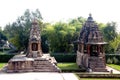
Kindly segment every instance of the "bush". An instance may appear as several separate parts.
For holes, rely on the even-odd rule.
[[[76,54],[51,54],[51,56],[55,57],[56,61],[59,62],[76,62]]]
[[[115,57],[113,57],[113,64],[119,64],[119,62],[117,58]]]
[[[85,72],[87,70],[79,68],[77,64],[75,63],[58,63],[57,65],[62,71],[63,72]]]
[[[3,51],[1,52],[11,50],[8,48],[4,48],[4,51],[3,48],[0,48],[0,51]]]
[[[70,54],[66,53],[66,54],[61,53],[57,54],[59,53],[53,53],[55,54],[51,54],[51,56],[54,56],[57,62],[76,62],[76,54]],[[106,63],[111,64],[111,63],[114,64],[120,64],[119,60],[120,62],[120,55],[112,54],[106,54]],[[15,55],[1,54],[0,57],[0,62],[9,62],[7,61]]]
[[[11,59],[14,55],[11,55],[5,54],[4,55],[0,55],[0,62],[8,62],[10,58]]]
[[[108,57],[107,62],[108,64],[112,64],[113,62],[113,60],[109,58]]]
[[[106,54],[106,60],[109,65],[109,61],[111,63],[110,61],[111,60],[113,64],[120,64],[119,60],[120,61],[120,55],[119,54]],[[111,59],[109,60],[109,59]]]

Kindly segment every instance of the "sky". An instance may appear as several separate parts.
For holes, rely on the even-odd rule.
[[[32,11],[36,11],[34,10],[39,9],[43,18],[43,21],[48,22],[53,22],[62,21],[66,21],[70,19],[75,18],[82,16],[82,17],[87,18],[89,14],[90,13],[91,13],[94,20],[101,23],[105,23],[110,22],[112,21],[117,22],[118,28],[117,26],[117,30],[120,30],[120,0],[0,0],[0,25],[3,29],[6,24],[11,23],[14,21],[16,21],[16,19],[24,13],[26,9],[30,9]]]

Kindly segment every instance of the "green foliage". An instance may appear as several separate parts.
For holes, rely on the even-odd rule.
[[[119,62],[117,58],[115,57],[113,57],[113,63],[115,64],[119,64]]]
[[[72,63],[74,62],[75,64],[76,60],[76,54],[72,54],[64,53],[66,54],[60,53],[55,53],[50,55],[56,58],[55,59],[58,61],[56,62],[65,62],[63,63],[68,62],[66,63],[71,62],[69,63],[73,62]],[[119,60],[120,62],[120,55],[110,54],[106,54],[106,62],[109,64],[113,64],[111,63],[116,64],[120,64]],[[3,56],[1,53],[0,58],[0,62],[9,62],[7,61],[15,55],[13,55],[3,54]]]
[[[49,47],[47,43],[47,38],[45,34],[42,34],[41,39],[42,37],[42,43],[41,44],[42,50],[44,53],[48,53],[49,51]]]
[[[118,37],[117,36],[116,27],[116,23],[114,22],[110,22],[112,23],[107,23],[107,24],[103,29],[103,34],[105,38],[105,40],[109,42],[109,41],[114,40],[114,38]]]
[[[3,32],[4,31],[0,31],[0,40],[5,40],[6,42],[7,38]]]
[[[0,55],[0,62],[8,62],[10,58],[11,59],[14,55],[2,54],[4,55]]]
[[[0,29],[0,48],[2,48],[5,43],[5,42],[7,39],[7,38],[1,29],[1,26]]]
[[[120,61],[119,63],[120,59],[120,55],[114,54],[106,54],[106,60],[108,64],[120,64]]]
[[[76,62],[76,55],[74,54],[59,54],[61,53],[57,54],[58,53],[54,54],[56,53],[50,55],[56,58],[55,59],[59,62]]]
[[[110,44],[109,45],[111,46],[111,50],[114,50],[112,52],[116,53],[117,49],[119,48],[120,42],[120,35],[119,35],[115,38],[113,38],[115,39],[109,42]]]
[[[0,63],[0,69],[2,69],[6,64],[7,63]]]
[[[51,56],[54,56],[58,63],[59,62],[76,62],[76,54],[59,54],[55,53],[57,54],[51,54]],[[0,58],[0,62],[9,62],[7,61],[15,55],[13,55],[3,54],[3,56],[1,53]]]
[[[43,52],[47,53],[50,52],[54,52],[59,53],[57,52],[67,53],[76,52],[77,48],[77,44],[73,44],[73,42],[77,40],[79,36],[80,31],[82,27],[86,20],[86,19],[82,17],[77,17],[79,18],[72,19],[65,23],[66,22],[57,22],[53,24],[49,23],[45,23],[41,22],[42,17],[40,12],[37,8],[35,12],[30,12],[28,8],[23,15],[17,18],[17,20],[11,24],[6,25],[6,26],[2,32],[0,29],[0,37],[4,38],[6,40],[8,38],[9,42],[10,42],[15,45],[18,49],[19,50],[27,50],[28,45],[29,33],[31,25],[31,22],[33,18],[37,18],[39,21],[40,28],[41,32],[42,44],[42,48]],[[108,46],[107,44],[105,48],[107,54],[108,53],[116,53],[116,51],[118,48],[120,44],[120,36],[116,31],[116,24],[115,22],[111,22],[111,23],[104,24],[102,23],[98,23],[99,28],[103,34],[104,38],[105,41],[108,42]],[[5,36],[7,36],[7,38],[6,38]],[[2,34],[3,36],[1,36]]]
[[[112,64],[113,62],[113,60],[109,58],[108,57],[107,62],[108,64]]]
[[[58,63],[57,65],[62,71],[63,72],[85,72],[85,69],[80,69],[77,65],[76,63]]]
[[[79,68],[76,63],[58,63],[57,66],[61,69],[63,70],[68,69],[73,69],[71,70],[75,69],[73,70],[79,69]]]
[[[75,25],[74,26],[70,24],[59,22],[53,25],[48,25],[44,28],[44,32],[45,32],[47,36],[48,42],[50,49],[51,52],[73,52],[74,46],[72,43],[73,43],[73,41],[77,40],[78,34],[79,36],[79,31],[77,31],[77,29]],[[81,24],[80,25],[81,27]]]
[[[120,65],[112,64],[107,64],[108,66],[120,71]]]
[[[100,26],[102,27],[101,30],[103,32],[103,36],[106,42],[107,40],[108,44],[107,46],[106,44],[105,51],[106,49],[106,53],[112,54],[110,53],[116,53],[116,51],[120,42],[120,37],[116,31],[116,27],[117,27],[115,22],[110,22],[112,23],[108,23],[105,25],[101,24]],[[103,28],[103,26],[104,26],[104,27]]]
[[[62,22],[58,22],[52,25],[51,24],[47,24],[43,27],[42,36],[43,34],[46,38],[46,43],[48,44],[49,48],[50,51],[53,52],[61,52],[65,53],[65,52],[69,53],[67,52],[73,52],[77,50],[75,50],[77,46],[78,45],[75,45],[74,46],[73,41],[77,40],[77,39],[79,35],[80,27],[81,29],[83,22],[84,24],[85,19],[81,17],[80,17],[76,19],[73,19],[67,23]]]
[[[29,9],[27,9],[24,14],[25,15],[23,15],[19,17],[18,18],[16,21],[17,22],[14,22],[11,24],[6,25],[5,29],[4,27],[4,32],[8,38],[10,40],[8,41],[12,43],[20,50],[22,50],[27,49],[29,36],[29,32],[31,27],[31,22],[34,18],[38,18],[36,19],[41,20],[42,18],[40,13],[38,9],[37,8],[35,12],[30,12]],[[43,23],[39,22],[41,26],[41,24]]]

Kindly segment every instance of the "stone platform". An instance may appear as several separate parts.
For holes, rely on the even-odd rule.
[[[61,70],[57,67],[57,63],[54,57],[50,57],[50,55],[48,54],[43,54],[43,56],[41,57],[33,58],[29,58],[25,56],[27,55],[17,55],[13,57],[13,58],[9,60],[8,65],[6,68],[6,72],[10,73],[17,72],[61,72]]]
[[[108,72],[108,70],[106,68],[105,59],[102,57],[90,57],[89,60],[89,68],[92,69],[93,72]]]
[[[77,64],[81,67],[85,67],[86,68],[91,72],[108,72],[107,68],[106,70],[105,58],[104,57],[96,56],[98,57],[94,56],[89,56],[88,54],[84,54],[77,51]],[[83,65],[85,66],[82,66]]]

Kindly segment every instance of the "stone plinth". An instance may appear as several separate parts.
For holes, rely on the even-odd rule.
[[[89,60],[89,68],[92,69],[93,72],[107,72],[105,61],[106,60],[102,57],[90,57]]]
[[[41,57],[33,58],[29,58],[24,55],[19,55],[15,56],[11,59],[9,60],[7,68],[7,72],[10,72],[8,73],[13,72],[60,72],[60,70],[57,66],[56,64],[57,64],[56,60],[52,57],[51,58],[49,54],[45,54]]]

